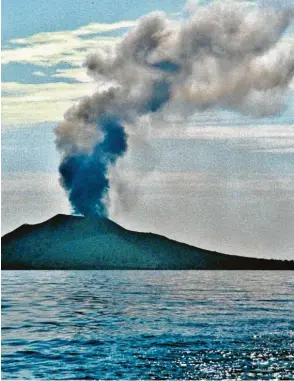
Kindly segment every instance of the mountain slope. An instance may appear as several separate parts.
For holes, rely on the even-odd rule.
[[[294,269],[294,261],[285,261],[258,259],[227,255],[196,248],[185,244],[170,240],[161,236],[149,233],[141,233],[129,231],[106,219],[77,217],[73,216],[58,215],[45,222],[37,225],[24,225],[2,238],[2,269]]]

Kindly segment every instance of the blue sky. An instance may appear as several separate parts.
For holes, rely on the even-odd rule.
[[[294,135],[293,121],[294,111],[294,86],[292,82],[284,111],[274,118],[253,119],[223,110],[216,110],[199,113],[188,123],[178,128],[156,130],[150,140],[144,142],[142,150],[128,152],[121,165],[129,178],[133,194],[138,194],[136,207],[127,215],[116,213],[112,217],[125,226],[139,230],[149,230],[200,246],[235,253],[253,253],[257,255],[269,249],[269,256],[275,256],[284,245],[284,257],[288,256],[294,243],[290,238],[293,234],[294,217],[290,211],[294,205],[294,179],[293,175]],[[2,234],[26,222],[37,223],[59,213],[71,213],[65,193],[58,183],[58,167],[59,157],[54,144],[54,129],[67,109],[82,97],[95,91],[96,85],[86,74],[82,64],[88,53],[116,43],[135,23],[138,18],[147,13],[159,9],[167,12],[170,17],[178,18],[186,2],[175,0],[121,1],[113,0],[105,1],[89,0],[37,1],[3,0],[2,5]],[[285,36],[291,42],[294,37],[292,25]],[[276,245],[269,240],[269,235],[275,237]],[[267,230],[265,220],[274,227]],[[227,228],[220,227],[225,221]],[[284,226],[282,232],[277,226]],[[189,6],[195,6],[191,0]]]
[[[81,1],[73,0],[51,0],[50,2],[45,0],[27,0],[24,6],[24,2],[20,0],[4,0],[2,3],[2,17],[3,21],[2,32],[3,44],[7,43],[10,39],[27,36],[45,31],[50,32],[62,30],[73,30],[87,24],[96,22],[107,23],[129,19],[136,19],[149,12],[159,9],[169,13],[175,13],[181,11],[185,2],[176,0],[161,0],[160,3],[155,0],[151,0],[140,2],[135,0],[121,1],[105,0],[101,1],[93,0],[85,0]]]

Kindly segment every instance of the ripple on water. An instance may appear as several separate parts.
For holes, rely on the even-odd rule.
[[[212,380],[231,379],[294,379],[294,322],[293,272],[281,272],[145,271],[7,271],[2,274],[2,379],[208,379]]]

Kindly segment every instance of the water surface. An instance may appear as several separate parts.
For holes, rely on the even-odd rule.
[[[227,379],[294,379],[294,273],[290,271],[144,271],[4,271],[2,275],[2,379],[72,380],[77,379],[206,379],[212,380]]]

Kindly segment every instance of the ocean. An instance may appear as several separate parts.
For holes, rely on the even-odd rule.
[[[3,271],[2,276],[2,379],[58,380],[97,379],[103,380],[198,379],[220,380],[227,379],[294,379],[294,272],[288,271]]]

